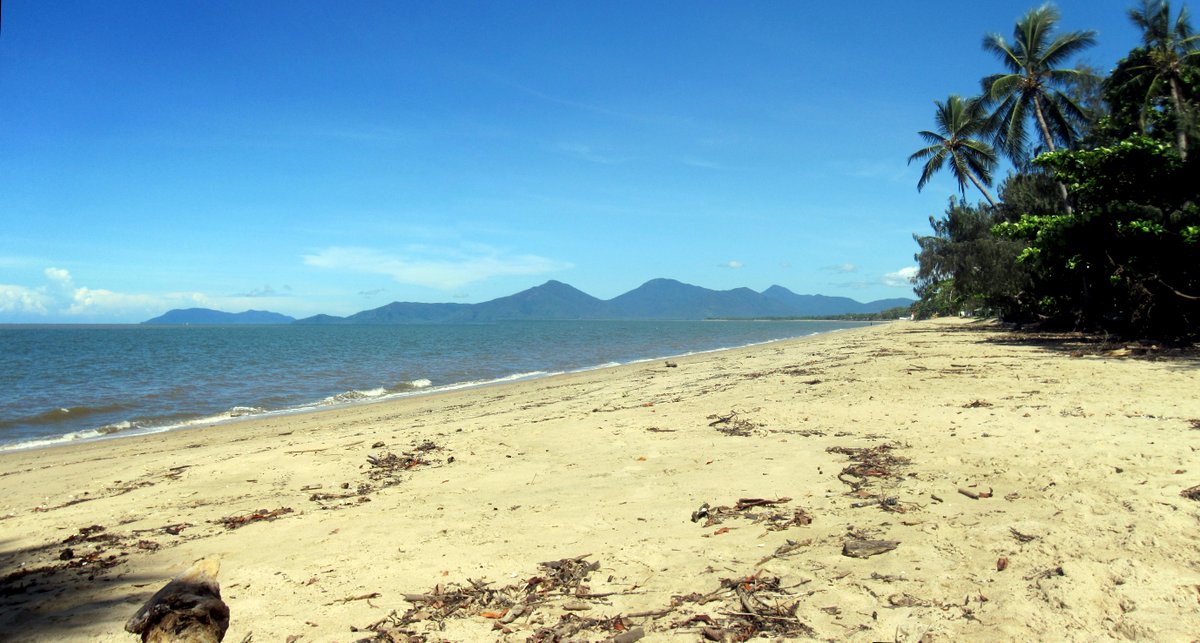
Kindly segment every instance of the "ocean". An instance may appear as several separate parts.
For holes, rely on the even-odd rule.
[[[464,325],[310,326],[151,326],[129,325],[0,326],[0,451],[209,425],[248,417],[301,411],[664,358],[798,337],[861,325],[853,322],[784,321],[524,321]]]

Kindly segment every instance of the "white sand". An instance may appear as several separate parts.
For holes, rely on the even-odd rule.
[[[760,617],[795,604],[794,617],[772,621],[826,640],[1192,640],[1200,634],[1200,503],[1179,494],[1200,483],[1200,363],[1194,355],[1155,360],[1093,351],[1073,357],[1071,345],[1021,342],[983,322],[946,320],[876,326],[787,342],[659,362],[187,431],[6,454],[0,464],[0,641],[135,641],[121,626],[153,592],[199,557],[220,558],[222,593],[233,615],[226,640],[355,641],[376,635],[362,629],[415,607],[404,595],[453,590],[475,579],[523,598],[528,580],[549,574],[538,563],[583,555],[600,566],[584,580],[585,598],[535,593],[533,610],[495,630],[502,608],[472,604],[445,619],[380,624],[435,640],[525,640],[539,632],[591,618],[571,640],[600,640],[640,626],[647,640],[698,640],[705,626],[731,637],[747,608],[730,586],[746,588]],[[853,461],[830,447],[882,447],[908,463],[888,461],[837,477]],[[729,514],[718,525],[690,519],[702,504],[733,507],[741,497],[791,501]],[[900,541],[897,549],[865,559],[842,556],[843,542],[858,537]],[[421,462],[374,480],[368,458],[407,452]],[[793,517],[800,508],[813,522],[774,531],[744,515]],[[228,530],[219,519],[287,508],[278,518]],[[717,430],[742,421],[750,436],[728,436]],[[104,528],[81,542],[63,542],[93,524]],[[799,544],[781,557],[768,558],[789,540]],[[712,594],[708,603],[674,598]],[[311,500],[315,493],[349,497]],[[176,535],[162,528],[186,523]]]

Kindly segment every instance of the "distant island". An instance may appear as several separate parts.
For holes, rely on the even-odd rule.
[[[295,322],[295,318],[278,313],[266,311],[249,310],[239,313],[232,313],[203,308],[191,308],[187,309],[173,309],[158,317],[142,322],[147,325],[183,325],[194,324],[198,325],[255,324],[289,324]]]
[[[170,311],[143,324],[290,324],[320,325],[339,324],[427,324],[530,320],[676,320],[808,318],[854,316],[871,317],[892,309],[906,308],[915,301],[908,298],[891,298],[862,303],[849,298],[818,295],[799,295],[777,284],[761,292],[745,288],[717,291],[668,279],[654,279],[633,290],[608,300],[598,299],[567,284],[553,280],[515,294],[476,304],[395,302],[344,317],[318,315],[297,320],[288,316],[262,311],[231,313],[199,308]]]

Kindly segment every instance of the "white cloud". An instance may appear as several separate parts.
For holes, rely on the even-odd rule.
[[[731,260],[721,266],[723,267],[736,270],[744,267],[743,262],[736,260]]]
[[[64,288],[70,288],[72,283],[72,278],[68,270],[54,267],[49,267],[44,270],[45,277],[53,283]]]
[[[44,315],[48,313],[48,308],[52,305],[52,301],[44,292],[17,285],[0,284],[0,312]]]
[[[900,287],[911,288],[918,272],[918,268],[914,266],[902,268],[894,272],[886,273],[882,279],[884,284],[891,287]]]
[[[163,298],[149,295],[119,293],[104,289],[93,289],[81,287],[74,290],[70,304],[66,310],[69,315],[105,315],[109,314],[150,313],[161,309],[166,303]]]
[[[207,304],[208,298],[200,293],[170,293],[161,295],[131,294],[74,285],[73,275],[66,269],[51,267],[42,270],[47,283],[35,288],[19,285],[0,285],[0,312],[18,316],[31,315],[53,319],[66,319],[77,318],[90,320],[113,319],[125,321],[160,313],[167,308]]]
[[[832,265],[823,267],[822,270],[839,273],[855,273],[858,269],[858,265],[851,263],[841,263],[843,264]]]
[[[290,296],[286,293],[277,292],[271,285],[265,285],[261,288],[256,288],[246,292],[233,294],[232,297],[247,298],[282,297]],[[290,291],[290,287],[286,286],[281,287],[286,291]]]
[[[476,246],[463,249],[442,249],[423,246],[407,248],[405,252],[393,254],[369,248],[333,247],[303,257],[304,263],[314,267],[389,276],[400,283],[430,287],[445,290],[456,290],[468,284],[500,276],[544,274],[572,268],[571,264],[533,255],[509,255],[485,246]]]

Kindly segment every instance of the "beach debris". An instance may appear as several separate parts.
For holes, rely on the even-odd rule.
[[[238,516],[232,516],[221,518],[214,522],[222,525],[231,530],[243,527],[254,522],[267,521],[272,521],[286,514],[293,513],[293,509],[289,507],[281,507],[274,510],[260,509],[256,511]]]
[[[154,528],[133,530],[132,534],[159,533],[177,536],[185,529],[194,526],[190,523],[177,523]]]
[[[707,502],[691,514],[692,522],[704,521],[701,526],[705,528],[720,524],[727,518],[734,517],[748,519],[754,524],[765,523],[768,531],[777,531],[796,526],[803,526],[811,524],[813,518],[803,509],[797,507],[790,512],[777,510],[761,512],[750,511],[753,509],[773,507],[791,502],[790,497],[781,497],[776,499],[752,498],[741,498],[732,506],[712,506]]]
[[[668,361],[665,362],[665,367],[670,368],[677,368],[678,364],[674,362]]]
[[[887,596],[887,600],[890,607],[926,607],[932,605],[931,602],[917,597],[907,593],[898,593]]]
[[[1179,492],[1181,496],[1191,500],[1195,500],[1200,501],[1200,485],[1192,487]]]
[[[1001,556],[997,559],[996,566],[997,571],[1002,571],[1006,570],[1009,564],[1009,558]]]
[[[163,533],[164,528],[136,530],[126,534],[113,533],[100,524],[77,528],[77,532],[59,541],[52,541],[26,551],[16,569],[0,576],[0,611],[13,604],[36,600],[41,591],[33,589],[42,584],[65,588],[76,577],[81,580],[94,581],[126,562],[131,554],[144,553],[156,550],[164,546],[153,541],[140,539],[139,534],[150,532]]]
[[[1047,569],[1032,575],[1025,577],[1025,580],[1044,579],[1065,576],[1065,571],[1061,565],[1053,568]]]
[[[307,485],[301,488],[302,491],[315,491],[308,496],[310,501],[318,504],[322,510],[331,510],[342,509],[371,502],[371,494],[381,489],[397,485],[404,481],[404,474],[420,467],[437,466],[438,460],[430,455],[444,449],[429,439],[411,446],[411,450],[397,454],[390,451],[379,454],[367,454],[366,459],[366,476],[368,481],[340,483],[343,493],[320,491],[322,485]],[[445,464],[453,463],[456,459],[452,455],[444,460]],[[383,442],[374,442],[372,449],[383,446]]]
[[[230,611],[221,598],[217,577],[220,561],[210,558],[198,561],[152,596],[126,623],[124,627],[127,632],[140,635],[143,642],[217,643],[223,639],[229,624]]]
[[[370,479],[379,483],[385,487],[401,483],[400,474],[414,469],[420,466],[433,464],[435,461],[429,454],[443,450],[441,446],[431,441],[427,440],[412,447],[411,451],[404,452],[400,455],[390,452],[380,455],[367,455],[367,461],[370,466],[367,474]]]
[[[1018,542],[1025,543],[1035,540],[1037,536],[1022,533],[1014,528],[1010,528],[1010,533]]]
[[[466,584],[439,585],[425,593],[404,595],[405,600],[414,605],[402,615],[393,612],[379,622],[355,631],[370,631],[378,633],[386,631],[408,632],[407,628],[415,623],[429,621],[439,624],[450,618],[468,618],[478,616],[494,621],[498,629],[507,628],[519,618],[529,616],[538,607],[558,600],[567,599],[558,607],[567,612],[559,623],[529,640],[550,641],[570,640],[581,629],[597,630],[609,633],[622,633],[629,627],[619,620],[582,618],[572,613],[592,609],[590,601],[612,595],[593,593],[586,582],[590,574],[600,568],[599,561],[587,561],[588,553],[580,556],[539,563],[539,572],[520,583],[497,588],[482,580],[468,579]]]
[[[568,613],[560,616],[559,621],[553,625],[539,628],[526,640],[532,643],[556,643],[583,640],[578,637],[579,632],[587,630],[609,633],[617,632],[613,635],[603,640],[625,643],[631,643],[644,637],[645,633],[642,628],[630,628],[619,616],[611,619],[603,618],[586,618],[573,613]]]
[[[782,558],[802,548],[809,546],[814,542],[812,538],[801,541],[796,541],[789,539],[783,544],[776,548],[774,552],[758,561],[755,566],[760,566],[768,562],[773,559]]]
[[[985,408],[995,406],[991,403],[981,399],[977,399],[973,401],[962,405],[962,408]]]
[[[993,490],[989,487],[988,491],[976,491],[971,489],[959,487],[957,492],[969,498],[976,500],[990,498],[993,496]]]
[[[894,550],[899,546],[900,541],[879,540],[869,539],[852,539],[844,541],[842,553],[843,556],[859,558],[867,558]]]
[[[364,594],[346,597],[340,600],[342,604],[360,600],[368,601],[371,599],[382,597],[382,594],[378,592],[372,592]]]
[[[752,435],[753,432],[761,427],[761,425],[741,417],[736,410],[724,416],[715,414],[707,417],[711,421],[707,426],[716,428],[720,432],[728,436],[733,436],[744,437]]]
[[[731,591],[736,604],[723,612],[724,619],[717,619],[705,614],[694,615],[671,625],[671,630],[703,624],[700,635],[710,641],[744,641],[757,637],[815,637],[815,631],[795,615],[801,601],[789,600],[795,596],[783,590],[779,578],[759,573],[739,579],[723,579],[718,592],[728,595]],[[677,597],[676,602],[688,600],[692,597]]]
[[[902,456],[894,455],[894,451],[902,446],[898,444],[889,443],[870,447],[848,447],[838,446],[826,448],[826,452],[846,455],[852,462],[842,469],[836,478],[851,488],[851,493],[863,497],[868,495],[864,490],[870,483],[872,479],[899,478],[898,468],[909,464],[910,460]],[[866,504],[876,504],[886,510],[902,513],[908,510],[907,505],[898,501],[888,502],[888,498],[881,495],[874,502]]]

